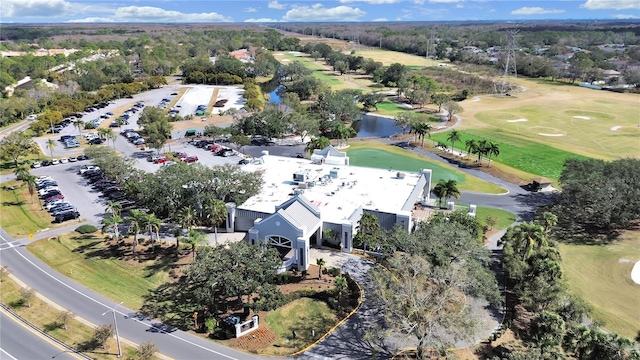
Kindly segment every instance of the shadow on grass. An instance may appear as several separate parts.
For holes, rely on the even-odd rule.
[[[23,201],[6,201],[1,204],[4,206],[21,206],[25,204],[25,202]]]

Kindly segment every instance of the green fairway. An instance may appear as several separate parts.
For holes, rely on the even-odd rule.
[[[496,220],[496,224],[493,228],[488,230],[500,230],[505,229],[512,225],[516,220],[516,216],[515,214],[505,210],[489,207],[477,206],[476,211],[476,217],[482,224],[487,224],[487,216],[493,216]],[[469,205],[465,204],[456,204],[456,210],[463,208],[465,209],[469,209]]]
[[[499,156],[493,159],[498,162],[522,171],[540,176],[543,176],[553,180],[558,180],[562,171],[564,163],[567,158],[575,158],[586,159],[587,157],[562,150],[546,145],[514,136],[501,129],[487,130],[489,129],[468,129],[460,132],[461,140],[455,144],[457,149],[464,150],[466,140],[472,139],[477,141],[482,140],[487,140],[498,144],[500,152]],[[441,142],[451,145],[447,138],[449,132],[432,134],[431,140]]]
[[[313,76],[330,86],[340,85],[341,83],[339,76],[332,72],[327,71],[322,65],[322,60],[315,61],[309,57],[303,56],[296,56],[290,53],[284,53],[284,59],[290,61],[284,61],[283,59],[285,65],[295,61],[301,62],[302,64],[313,72]]]
[[[638,311],[640,307],[640,285],[635,284],[630,277],[631,271],[635,262],[640,260],[640,232],[629,232],[609,245],[569,245],[561,244],[559,247],[562,258],[562,265],[570,292],[581,297],[589,303],[593,308],[592,316],[594,320],[602,321],[607,329],[617,332],[632,339],[637,335],[640,328],[640,317]]]
[[[91,236],[86,237],[73,233],[58,236],[58,240],[41,240],[28,245],[27,249],[44,262],[60,273],[65,275],[83,285],[117,302],[123,301],[128,308],[135,309],[140,309],[143,303],[143,296],[167,281],[168,277],[167,272],[161,268],[157,269],[147,264],[123,260],[117,255],[111,252],[101,237],[97,236]]]
[[[464,190],[491,193],[504,193],[506,190],[498,186],[477,178],[470,176],[459,170],[420,156],[411,152],[394,146],[373,142],[360,142],[356,143],[352,143],[347,152],[350,158],[350,165],[370,167],[376,168],[418,172],[422,169],[432,169],[432,183],[437,183],[440,179],[451,180],[456,180],[460,190]]]

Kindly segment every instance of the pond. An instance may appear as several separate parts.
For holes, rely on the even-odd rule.
[[[395,121],[393,119],[372,115],[363,115],[356,121],[354,121],[352,126],[357,132],[356,138],[373,137],[386,137],[403,132],[403,130],[395,125]]]
[[[278,91],[284,86],[280,85],[279,85],[272,91],[268,93],[269,103],[274,104],[280,104],[281,100],[279,94],[278,96]]]

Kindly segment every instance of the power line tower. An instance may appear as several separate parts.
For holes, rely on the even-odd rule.
[[[431,49],[433,46],[435,42],[434,29],[435,28],[431,27],[427,46],[426,54],[426,58],[429,58]],[[433,56],[433,54],[430,55]]]
[[[512,76],[517,79],[516,57],[515,53],[517,48],[517,38],[518,30],[507,30],[507,43],[505,65],[505,69],[503,77],[502,87],[501,92],[506,93],[512,90],[516,85],[510,82]]]

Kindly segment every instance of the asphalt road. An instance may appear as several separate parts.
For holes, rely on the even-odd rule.
[[[82,359],[82,358],[59,345],[54,343],[43,335],[39,334],[10,315],[5,314],[4,310],[0,310],[0,336],[0,359],[13,360],[52,359],[63,360]]]
[[[6,267],[18,278],[36,291],[64,308],[68,309],[77,315],[97,325],[112,323],[112,317],[110,313],[101,315],[115,307],[117,303],[110,300],[99,294],[87,289],[54,270],[33,256],[0,228],[0,264]],[[242,360],[261,359],[262,357],[235,350],[167,326],[127,308],[125,304],[116,308],[116,315],[119,332],[121,337],[139,344],[150,341],[156,345],[160,353],[175,359],[205,359]],[[3,339],[6,331],[3,325],[1,334]],[[32,357],[32,359],[43,357]]]

